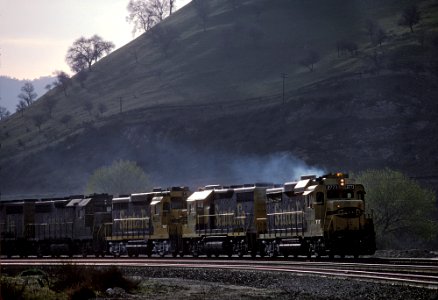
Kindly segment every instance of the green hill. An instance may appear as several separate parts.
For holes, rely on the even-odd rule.
[[[416,1],[422,17],[411,33],[409,27],[397,25],[403,11],[411,1],[343,0],[324,1],[320,0],[248,0],[233,8],[228,1],[210,0],[205,27],[193,2],[188,5],[145,34],[96,63],[85,78],[74,77],[65,94],[61,88],[53,89],[21,114],[16,114],[0,123],[0,165],[1,190],[4,195],[28,194],[73,193],[82,192],[88,177],[94,169],[120,158],[135,160],[148,172],[156,185],[184,184],[194,186],[199,184],[289,180],[308,171],[329,170],[357,171],[373,167],[390,167],[402,170],[414,177],[425,179],[425,183],[435,185],[438,172],[437,142],[437,88],[438,60],[435,54],[438,48],[438,7],[433,0]],[[36,126],[36,114],[45,116],[42,126]],[[56,103],[50,116],[47,110],[50,102]],[[285,93],[283,98],[283,79],[281,74],[288,74],[284,81]],[[306,61],[314,55],[314,65]],[[375,30],[370,36],[370,23]]]

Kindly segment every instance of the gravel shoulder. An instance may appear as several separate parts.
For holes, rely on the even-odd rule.
[[[141,297],[159,299],[296,299],[422,299],[438,299],[438,292],[434,290],[398,285],[394,285],[337,278],[332,278],[316,276],[302,276],[293,274],[253,271],[207,270],[175,268],[132,268],[126,269],[127,274],[141,279],[138,292],[130,297],[135,298]]]

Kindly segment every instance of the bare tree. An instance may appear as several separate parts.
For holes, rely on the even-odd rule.
[[[24,86],[21,88],[21,92],[18,96],[19,99],[23,100],[26,104],[28,106],[30,106],[37,97],[37,95],[34,91],[34,87],[32,83],[30,82],[25,82]]]
[[[175,9],[175,0],[169,0],[169,5],[168,3],[169,7],[169,14],[170,16],[173,12],[174,7]]]
[[[24,100],[20,100],[18,104],[16,106],[16,111],[17,113],[21,113],[21,117],[22,116],[24,115],[24,112],[27,107],[27,105],[25,101]]]
[[[198,16],[201,20],[204,32],[206,31],[207,21],[208,21],[209,7],[209,0],[192,0],[194,7]]]
[[[115,46],[112,42],[104,41],[99,35],[95,35],[90,38],[81,37],[75,41],[72,46],[68,49],[66,57],[66,62],[74,72],[79,72],[87,67],[90,71],[93,63],[97,62],[98,60],[106,54],[108,54],[112,51]]]
[[[133,30],[133,35],[138,31],[143,31],[145,32],[149,30],[169,15],[171,14],[174,7],[175,0],[130,0],[127,7],[128,13],[126,20],[134,25]]]
[[[66,97],[68,96],[67,91],[68,86],[71,84],[71,80],[69,75],[63,71],[56,71],[55,70],[54,75],[56,75],[56,81],[52,84],[57,87],[61,87],[64,92],[64,94]]]
[[[169,15],[169,2],[166,0],[149,0],[153,12],[158,20],[158,23],[162,21],[163,19]]]
[[[413,26],[419,23],[421,16],[420,12],[417,6],[416,5],[412,5],[404,9],[404,10],[400,19],[398,23],[398,25],[403,26],[407,26],[409,27],[411,32],[413,32]]]
[[[10,116],[10,112],[4,107],[0,106],[0,120],[2,120]]]
[[[313,72],[314,70],[314,65],[318,62],[320,61],[320,57],[319,53],[313,50],[309,50],[305,56],[299,61],[300,64],[308,68],[310,72]]]
[[[148,4],[146,1],[136,0],[131,0],[128,4],[127,9],[129,14],[126,18],[127,21],[134,24],[133,31],[133,35],[138,31],[147,31],[153,27],[156,23],[155,17],[150,9]]]

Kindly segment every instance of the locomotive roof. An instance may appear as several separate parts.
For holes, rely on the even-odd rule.
[[[130,197],[129,196],[127,197],[120,197],[114,198],[112,199],[113,203],[123,203],[128,202],[130,201]]]
[[[213,190],[203,190],[201,191],[197,191],[195,192],[187,198],[187,202],[197,201],[201,200],[205,200],[208,197],[213,193]]]
[[[83,199],[73,199],[65,206],[70,207],[72,207],[77,205],[78,206],[82,207],[88,205],[88,204],[91,200],[91,198],[87,198]]]
[[[150,205],[155,205],[159,203],[164,197],[162,196],[157,196],[153,197],[151,202]]]

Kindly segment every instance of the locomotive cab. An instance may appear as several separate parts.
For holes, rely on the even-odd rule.
[[[374,254],[375,250],[374,235],[374,229],[371,217],[366,214],[365,205],[365,192],[363,186],[349,179],[347,174],[339,173],[334,174],[329,174],[322,177],[315,196],[315,215],[321,217],[323,234],[324,239],[314,246],[317,255],[329,254],[330,256],[337,255],[352,255],[356,256],[361,255]]]

